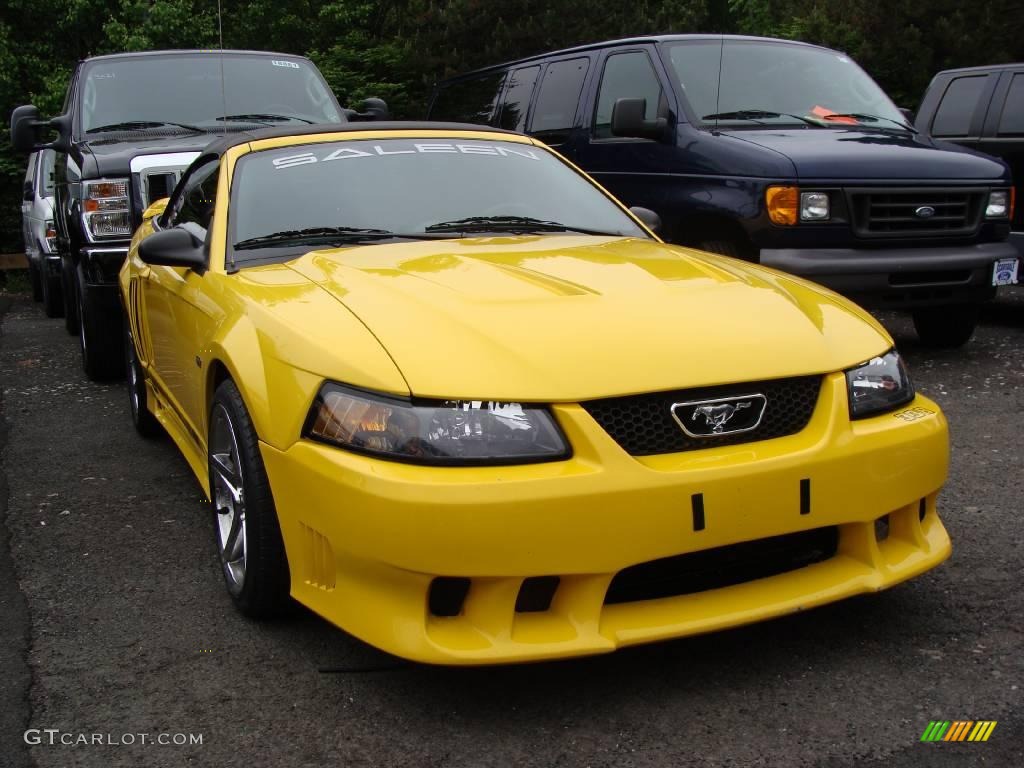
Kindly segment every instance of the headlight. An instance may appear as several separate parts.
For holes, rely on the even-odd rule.
[[[804,221],[818,221],[827,220],[830,215],[830,207],[828,194],[823,192],[802,192],[800,196],[800,219]]]
[[[446,401],[417,401],[366,392],[326,382],[312,405],[303,432],[303,436],[358,452],[400,461],[428,464],[509,464],[557,460],[570,456],[568,444],[547,409],[536,405],[502,402],[456,400]]]
[[[891,410],[912,400],[915,395],[914,387],[899,355],[894,349],[887,353],[866,362],[845,372],[848,389],[851,419],[863,418]]]
[[[992,190],[989,194],[988,201],[985,212],[985,218],[1006,218],[1012,215],[1013,195],[1012,190]]]
[[[92,238],[128,237],[131,233],[130,210],[127,179],[83,181],[83,215],[87,231]]]

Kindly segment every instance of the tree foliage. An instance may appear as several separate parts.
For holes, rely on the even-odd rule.
[[[421,117],[435,80],[476,67],[580,43],[658,32],[709,32],[765,35],[815,42],[846,51],[902,106],[914,107],[933,73],[943,68],[1024,60],[1024,21],[1015,2],[992,0],[982,4],[948,0],[843,0],[637,0],[631,3],[603,0],[463,0],[222,0],[220,20],[214,0],[5,0],[0,15],[0,187],[0,252],[20,249],[20,187],[26,159],[10,151],[7,118],[17,104],[35,103],[45,115],[59,113],[69,74],[78,59],[102,53],[163,48],[216,48],[222,32],[224,47],[270,50],[307,55],[318,65],[344,105],[369,96],[384,97],[396,117]]]

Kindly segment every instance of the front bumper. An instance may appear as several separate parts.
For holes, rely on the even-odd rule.
[[[863,303],[894,307],[939,305],[984,301],[993,297],[992,268],[997,259],[1017,256],[1017,249],[1009,241],[929,248],[895,248],[873,249],[837,248],[815,249],[805,248],[762,249],[759,256],[762,264],[807,278]]]
[[[950,554],[950,542],[934,506],[949,465],[946,421],[935,405],[921,396],[900,412],[850,423],[843,375],[826,376],[815,414],[802,433],[773,440],[692,452],[638,458],[627,455],[578,405],[557,406],[554,410],[576,453],[564,462],[509,467],[433,468],[386,462],[301,440],[285,451],[260,443],[276,503],[291,570],[293,597],[363,640],[397,655],[431,663],[472,664],[537,660],[607,652],[622,646],[711,631],[807,609],[851,595],[883,589],[934,567]],[[797,532],[834,527],[839,536],[835,554],[821,562],[738,584],[654,599],[605,601],[610,583],[624,568],[664,558]],[[456,616],[434,615],[427,605],[431,584],[438,577],[468,577],[470,588]],[[516,610],[523,581],[531,577],[559,577],[548,610]],[[694,494],[702,494],[704,525],[699,530],[690,510]],[[875,520],[888,515],[889,538],[876,541]],[[804,515],[803,484],[809,483]]]
[[[91,286],[117,286],[119,271],[127,256],[128,246],[114,244],[105,246],[91,246],[82,248],[79,253],[81,263],[87,284]]]

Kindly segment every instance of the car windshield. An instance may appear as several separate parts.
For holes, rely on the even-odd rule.
[[[809,46],[776,42],[733,40],[703,40],[672,43],[667,46],[668,58],[689,103],[699,122],[706,124],[727,124],[731,127],[790,124],[807,127],[856,125],[901,130],[906,129],[906,119],[876,83],[850,58],[837,52]]]
[[[319,73],[307,60],[284,55],[280,57],[210,53],[153,55],[95,60],[86,64],[82,74],[80,124],[84,133],[118,130],[219,130],[223,127],[339,122],[341,118],[336,102]],[[224,86],[220,83],[223,66]]]
[[[646,233],[607,196],[547,150],[526,144],[503,141],[428,138],[359,140],[301,145],[253,153],[238,160],[233,181],[230,235],[236,263],[269,257],[265,249],[283,250],[288,257],[319,247],[377,242],[395,238],[433,239],[494,234],[593,234],[647,238]]]

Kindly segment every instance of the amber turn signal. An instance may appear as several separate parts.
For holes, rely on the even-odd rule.
[[[781,186],[771,186],[766,189],[766,205],[770,220],[776,225],[796,225],[798,220],[799,194],[797,187]]]

